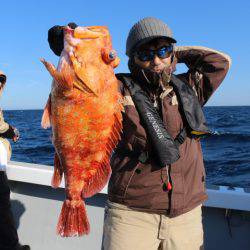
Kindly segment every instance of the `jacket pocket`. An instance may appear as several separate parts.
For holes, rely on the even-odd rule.
[[[132,173],[137,163],[137,160],[129,158],[130,157],[124,157],[121,159],[118,157],[121,160],[115,159],[114,160],[112,166],[112,174],[109,183],[109,193],[113,195],[118,195],[119,197],[123,197]]]
[[[137,163],[133,169],[130,173],[127,179],[125,188],[123,196],[124,200],[125,199],[128,191],[129,186],[136,172],[139,168],[141,165],[140,161],[139,163],[138,161]]]

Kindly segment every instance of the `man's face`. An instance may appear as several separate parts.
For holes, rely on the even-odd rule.
[[[137,50],[134,57],[135,63],[142,68],[145,69],[149,70],[155,73],[161,73],[163,70],[171,65],[171,57],[172,53],[171,49],[171,45],[167,40],[160,38],[158,39],[154,39],[154,40],[140,46]],[[149,60],[144,60],[147,59]]]

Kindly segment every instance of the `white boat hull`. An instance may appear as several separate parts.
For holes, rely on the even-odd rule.
[[[30,245],[32,250],[62,250],[66,249],[77,250],[83,249],[90,250],[100,250],[101,248],[104,208],[107,197],[105,188],[102,192],[87,200],[87,210],[91,228],[90,234],[82,237],[62,238],[56,234],[56,226],[62,203],[65,197],[63,186],[58,189],[53,189],[49,186],[53,170],[51,166],[46,166],[33,164],[10,162],[7,171],[11,186],[12,191],[11,195],[13,211],[17,222],[19,236],[21,243]],[[226,249],[229,250],[250,250],[250,194],[248,190],[240,189],[229,190],[225,187],[212,187],[208,189],[209,200],[205,204],[203,208],[205,240],[206,250]],[[231,217],[228,223],[225,217],[226,211]]]

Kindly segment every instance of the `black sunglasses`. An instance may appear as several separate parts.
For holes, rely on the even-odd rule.
[[[135,54],[138,58],[139,60],[144,62],[146,61],[150,61],[154,59],[154,58],[156,54],[159,58],[163,59],[167,58],[172,54],[173,50],[173,46],[171,45],[167,46],[164,46],[156,50],[142,50],[135,52]]]

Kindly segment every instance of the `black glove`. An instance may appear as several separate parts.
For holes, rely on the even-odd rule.
[[[2,74],[0,74],[0,83],[3,84],[6,82],[6,75]]]
[[[14,128],[11,126],[9,126],[9,129],[5,132],[1,134],[0,135],[1,137],[5,138],[12,139],[16,136],[15,132],[15,128]]]
[[[65,26],[54,25],[56,26],[54,26],[48,30],[48,39],[49,45],[52,51],[58,56],[60,56],[62,51],[64,47],[64,42],[63,37],[64,39],[63,28]],[[75,29],[77,26],[77,24],[73,23],[69,23],[68,26],[73,29]]]

